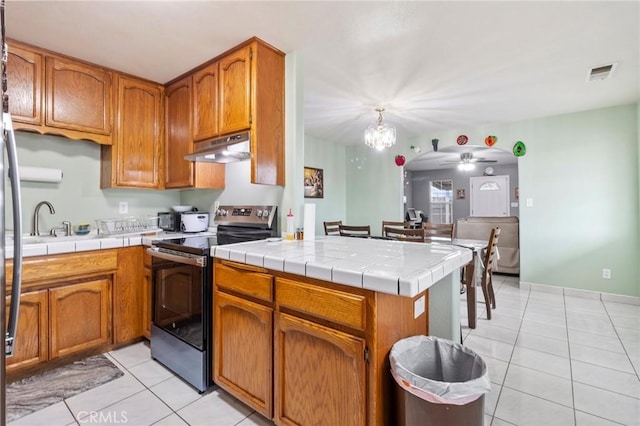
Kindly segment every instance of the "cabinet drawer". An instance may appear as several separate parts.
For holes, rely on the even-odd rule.
[[[266,273],[264,269],[247,265],[223,261],[215,264],[214,273],[214,282],[218,287],[230,290],[259,299],[271,302],[273,301],[273,277]]]
[[[364,296],[339,291],[283,278],[276,278],[276,301],[281,306],[289,308],[340,324],[346,325],[357,329],[364,330],[366,326],[366,300]]]
[[[118,266],[117,257],[118,259],[118,250],[99,250],[87,252],[77,252],[52,256],[42,256],[25,258],[23,266],[23,283],[28,287],[30,283],[36,283],[49,280],[53,280],[75,276],[88,275],[103,272],[115,271]],[[7,263],[7,269],[6,273],[8,289],[12,283],[13,261],[9,260]]]

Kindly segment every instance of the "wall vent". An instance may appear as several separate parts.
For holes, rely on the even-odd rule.
[[[588,72],[586,80],[587,82],[596,81],[601,81],[607,79],[611,76],[617,65],[617,63],[608,64],[599,66],[591,68]]]

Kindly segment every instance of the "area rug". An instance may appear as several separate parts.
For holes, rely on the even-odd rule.
[[[73,396],[121,377],[124,373],[107,358],[103,355],[97,355],[12,383],[6,386],[6,419],[7,423],[64,400]]]

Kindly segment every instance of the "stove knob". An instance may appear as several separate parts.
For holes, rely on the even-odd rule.
[[[258,209],[256,213],[257,217],[260,218],[263,216],[263,211],[259,209]]]

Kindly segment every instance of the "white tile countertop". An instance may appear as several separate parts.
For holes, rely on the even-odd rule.
[[[322,236],[310,241],[300,240],[289,241],[278,239],[272,239],[211,247],[211,253],[213,257],[290,273],[345,285],[353,286],[391,294],[413,297],[419,294],[449,274],[472,260],[472,250],[448,244],[429,244],[333,236]]]
[[[162,231],[153,234],[104,237],[99,237],[94,233],[84,236],[62,236],[58,237],[48,236],[25,236],[23,246],[23,257],[50,255],[66,253],[107,249],[144,245],[151,245],[153,241],[165,239],[190,237],[193,236],[210,236],[216,234],[212,232],[190,233],[184,233],[166,232]],[[8,260],[14,257],[13,241],[11,237],[5,239],[5,255]]]

